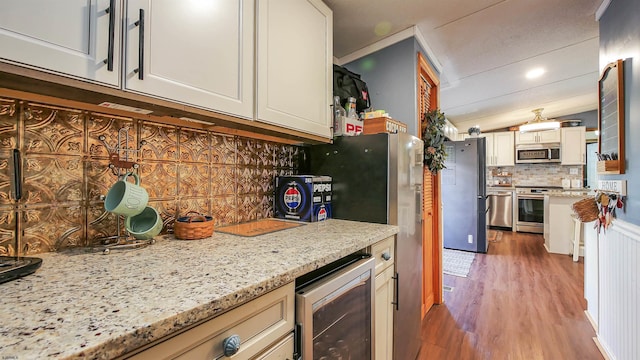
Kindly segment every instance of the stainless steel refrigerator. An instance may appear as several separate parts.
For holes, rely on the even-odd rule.
[[[395,261],[397,288],[394,322],[394,359],[415,359],[420,348],[422,269],[422,188],[423,166],[423,141],[406,133],[390,134],[378,134],[349,137],[339,137],[331,144],[310,146],[310,170],[312,174],[332,176],[332,209],[334,218],[350,220],[398,225],[400,230],[397,236]]]
[[[488,243],[486,238],[487,220],[486,165],[486,138],[469,138],[463,141],[449,141],[444,143],[447,155],[445,162],[446,168],[442,170],[441,181],[443,212],[443,239],[445,248],[486,253],[488,249]]]

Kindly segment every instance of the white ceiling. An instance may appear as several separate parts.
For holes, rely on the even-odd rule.
[[[441,94],[440,107],[447,117],[461,132],[476,124],[484,131],[520,124],[533,119],[532,109],[544,108],[542,115],[549,118],[558,117],[596,109],[597,105],[598,56],[599,50],[598,25],[594,15],[603,0],[324,0],[333,11],[334,23],[334,55],[339,62],[376,46],[411,28],[423,38],[440,68]],[[525,79],[525,73],[533,67],[542,67],[547,71],[542,77],[532,80]]]

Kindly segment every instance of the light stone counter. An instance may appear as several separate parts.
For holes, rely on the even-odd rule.
[[[217,233],[208,239],[186,241],[176,240],[171,236],[159,237],[156,244],[140,249],[113,252],[107,255],[82,251],[40,254],[44,264],[35,274],[0,285],[2,319],[0,323],[0,359],[107,359],[122,355],[153,341],[216,315],[292,281],[299,276],[397,233],[397,226],[337,220],[328,220],[256,237],[242,237]]]
[[[545,195],[549,195],[551,197],[564,197],[583,198],[591,196],[594,194],[591,190],[587,189],[566,189],[568,190],[553,191],[545,193]]]

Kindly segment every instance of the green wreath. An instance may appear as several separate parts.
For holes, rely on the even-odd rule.
[[[422,124],[422,138],[424,142],[424,166],[434,175],[445,167],[444,163],[446,158],[444,143],[446,139],[444,132],[445,118],[444,114],[438,109],[425,112]]]

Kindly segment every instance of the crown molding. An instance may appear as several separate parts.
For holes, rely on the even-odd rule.
[[[596,9],[595,17],[596,21],[599,21],[602,16],[607,9],[609,5],[610,5],[612,0],[603,0],[601,4],[597,10]]]
[[[411,27],[394,34],[356,51],[339,58],[333,58],[339,66],[361,58],[368,55],[394,44],[411,37],[414,37],[426,53],[428,59],[438,73],[442,73],[442,66],[417,26],[415,25]]]

